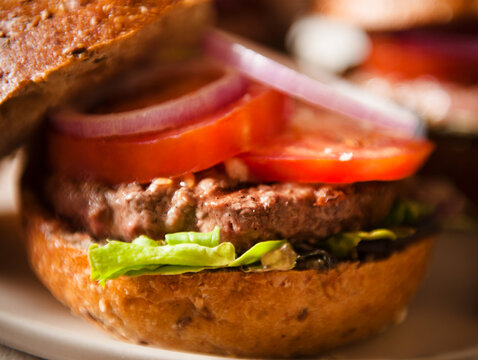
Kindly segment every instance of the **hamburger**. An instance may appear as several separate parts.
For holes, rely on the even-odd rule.
[[[477,89],[476,66],[478,60],[476,56],[477,2],[473,0],[453,1],[444,0],[416,1],[331,1],[314,1],[314,13],[327,16],[318,21],[333,21],[333,25],[320,27],[311,25],[307,31],[305,21],[295,30],[295,51],[298,57],[318,65],[321,61],[318,55],[314,57],[308,49],[313,48],[312,42],[320,37],[325,42],[327,38],[334,35],[330,30],[340,27],[348,45],[344,45],[342,40],[337,40],[329,47],[330,53],[341,53],[346,59],[335,63],[335,70],[342,72],[350,80],[371,91],[394,100],[414,110],[427,120],[430,130],[430,136],[437,145],[437,149],[424,169],[424,173],[435,176],[448,176],[475,204],[478,198],[474,185],[476,181],[473,160],[476,152],[477,114],[475,98]],[[341,43],[346,50],[341,49],[336,45]],[[308,22],[318,18],[312,16]],[[305,44],[305,38],[311,39]],[[304,31],[302,36],[297,31]]]
[[[324,111],[289,96],[300,97],[294,87],[311,83],[303,76],[214,31],[203,37],[202,52],[189,49],[191,39],[172,38],[171,34],[187,32],[178,25],[192,27],[187,33],[199,34],[210,18],[208,5],[202,1],[142,2],[131,7],[123,3],[98,0],[69,6],[44,2],[5,5],[4,15],[26,13],[30,19],[40,14],[39,22],[24,33],[3,30],[7,40],[1,58],[22,57],[2,79],[2,125],[13,135],[3,143],[5,152],[23,140],[28,130],[39,124],[31,143],[21,192],[26,248],[32,269],[52,294],[79,316],[128,341],[187,351],[238,356],[273,357],[309,356],[370,335],[403,319],[404,310],[425,274],[433,242],[429,228],[430,209],[412,199],[408,180],[431,152],[433,146],[422,138],[414,138],[400,129],[386,130]],[[151,48],[171,45],[169,51],[152,52]],[[269,85],[278,80],[283,89],[279,91]],[[24,125],[10,123],[22,118],[26,116]],[[284,74],[294,76],[293,88]],[[275,73],[262,72],[263,63]],[[25,100],[34,108],[27,114]],[[240,62],[246,54],[251,62]],[[358,116],[352,105],[348,111]]]

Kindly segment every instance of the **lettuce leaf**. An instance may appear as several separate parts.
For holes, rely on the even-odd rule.
[[[193,273],[202,271],[208,269],[215,269],[215,267],[188,266],[170,265],[165,265],[163,266],[159,266],[153,269],[144,269],[129,271],[124,274],[126,276],[132,276],[130,277],[145,275],[175,275],[187,273]]]
[[[165,240],[168,245],[175,245],[185,243],[192,243],[209,247],[214,247],[219,245],[220,237],[220,229],[217,225],[213,231],[207,233],[193,232],[183,232],[168,234],[165,235]]]
[[[430,205],[425,203],[405,199],[401,199],[395,203],[391,211],[387,217],[384,221],[382,225],[387,228],[390,227],[404,225],[408,225],[412,226],[416,225],[426,217],[432,214],[434,210]]]
[[[391,211],[382,224],[383,228],[376,229],[368,232],[364,231],[348,232],[344,232],[331,237],[326,240],[325,249],[338,258],[355,258],[357,255],[356,248],[361,241],[380,240],[393,240],[410,236],[416,231],[408,226],[416,226],[425,218],[433,213],[433,208],[427,204],[406,199],[400,199],[393,207]]]
[[[119,241],[109,241],[106,246],[100,247],[96,244],[91,245],[89,249],[89,256],[91,268],[91,279],[100,281],[111,279],[118,277],[127,273],[136,273],[140,270],[146,270],[150,271],[155,270],[160,265],[172,265],[200,267],[222,267],[227,265],[234,261],[235,255],[235,250],[232,243],[222,243],[215,247],[204,246],[192,243],[185,243],[174,245],[164,245],[152,246],[135,243],[127,243]]]
[[[361,231],[340,233],[327,239],[325,247],[331,254],[339,258],[354,258],[357,256],[356,249],[358,245],[361,241],[382,240],[395,240],[398,238],[409,236],[413,234],[414,230],[410,228],[398,228],[396,229],[376,229],[369,232]]]
[[[107,245],[101,247],[96,244],[91,245],[89,249],[89,258],[91,269],[91,279],[97,281],[104,286],[107,280],[118,278],[123,275],[128,276],[153,275],[161,274],[166,275],[174,275],[211,269],[238,267],[247,267],[252,270],[264,271],[269,270],[286,270],[294,268],[297,260],[297,254],[287,240],[274,240],[261,242],[256,244],[236,259],[235,249],[232,243],[226,242],[220,243],[220,230],[218,226],[212,231],[207,233],[191,232],[182,232],[165,235],[165,240],[157,241],[143,235],[138,237],[131,244],[119,241],[108,241]],[[391,240],[411,235],[414,230],[410,228],[396,227],[400,225],[413,225],[432,212],[431,208],[423,204],[406,200],[397,203],[384,223],[385,228],[376,229],[371,231],[344,232],[331,237],[325,240],[320,247],[326,250],[338,258],[353,258],[357,256],[357,246],[362,241],[378,240],[382,239]]]
[[[206,269],[245,266],[255,263],[259,263],[264,255],[270,252],[281,248],[286,242],[285,240],[261,242],[255,245],[236,260],[235,249],[231,242],[219,243],[219,228],[215,228],[211,233],[205,233],[185,232],[166,235],[166,241],[156,241],[144,235],[137,238],[131,243],[127,243],[119,241],[108,241],[107,245],[101,247],[97,244],[91,245],[89,249],[89,258],[91,269],[91,279],[97,281],[104,286],[106,281],[117,278],[123,275],[133,276],[163,274],[168,275],[175,275],[190,272],[198,272]]]
[[[231,267],[235,267],[249,265],[260,261],[263,255],[269,252],[280,248],[284,244],[286,243],[286,240],[282,240],[278,241],[270,241],[260,242],[256,244],[244,253],[238,258],[232,262],[227,266]]]

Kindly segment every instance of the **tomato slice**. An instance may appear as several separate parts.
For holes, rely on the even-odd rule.
[[[431,45],[424,47],[392,34],[376,34],[371,36],[372,44],[372,50],[368,59],[364,62],[363,67],[370,70],[379,72],[383,74],[393,75],[404,78],[414,78],[425,75],[430,75],[442,80],[446,80],[455,81],[463,83],[472,83],[478,81],[478,68],[476,59],[456,55],[446,51],[442,48],[438,48],[434,49]]]
[[[396,137],[390,134],[378,132],[348,119],[301,105],[296,110],[288,129],[269,142],[238,157],[245,162],[253,179],[260,181],[323,182],[332,183],[350,183],[363,181],[388,180],[398,180],[411,175],[422,165],[433,149],[433,145],[425,140],[414,140]]]
[[[203,170],[256,146],[281,130],[284,124],[286,97],[277,91],[253,83],[245,96],[218,112],[193,125],[179,129],[159,133],[131,136],[103,138],[77,138],[49,130],[48,135],[48,149],[51,168],[77,178],[95,179],[112,184],[135,181],[141,183],[146,183],[157,177],[170,177]]]

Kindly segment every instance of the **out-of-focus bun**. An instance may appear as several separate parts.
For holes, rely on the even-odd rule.
[[[472,0],[385,0],[317,0],[315,4],[316,11],[338,18],[362,27],[367,30],[397,30],[422,25],[446,23],[459,18],[478,17],[478,0]]]
[[[171,43],[182,43],[194,41],[211,19],[211,11],[207,0],[143,0],[132,2],[121,0],[64,1],[54,0],[44,0],[21,2],[13,0],[1,1],[0,13],[0,156],[7,154],[21,143],[38,124],[46,110],[74,92],[97,83],[130,65],[144,54]]]

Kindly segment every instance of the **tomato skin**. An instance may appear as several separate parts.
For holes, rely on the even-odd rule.
[[[389,134],[381,133],[362,128],[348,119],[339,118],[338,115],[328,115],[316,110],[317,128],[304,127],[300,122],[292,123],[289,129],[275,138],[273,142],[268,143],[238,157],[247,165],[252,179],[262,182],[282,181],[299,182],[349,183],[367,181],[391,181],[405,178],[415,173],[428,157],[434,148],[433,144],[426,140],[414,140],[396,137]]]
[[[146,183],[157,177],[172,177],[203,170],[245,151],[262,142],[282,129],[284,122],[285,108],[287,100],[285,96],[278,92],[253,83],[248,93],[241,99],[215,114],[192,126],[172,131],[134,136],[102,138],[77,138],[50,130],[48,134],[48,154],[52,169],[76,178],[99,180],[111,184],[130,182]]]
[[[386,75],[393,75],[400,78],[411,79],[426,75],[430,75],[442,80],[456,81],[462,83],[472,83],[478,81],[478,68],[476,60],[456,57],[443,51],[434,51],[430,48],[426,49],[415,44],[404,41],[396,36],[384,34],[371,35],[372,45],[372,49],[368,58],[363,64],[363,68],[373,71],[377,71]]]
[[[349,183],[369,181],[390,181],[402,179],[414,174],[433,150],[433,146],[429,142],[415,148],[413,154],[406,154],[392,158],[376,159],[360,159],[352,161],[342,161],[326,159],[319,160],[309,159],[280,159],[246,155],[241,158],[247,165],[254,178],[264,182],[280,181],[283,182],[309,182],[314,183],[318,182],[329,183]]]

